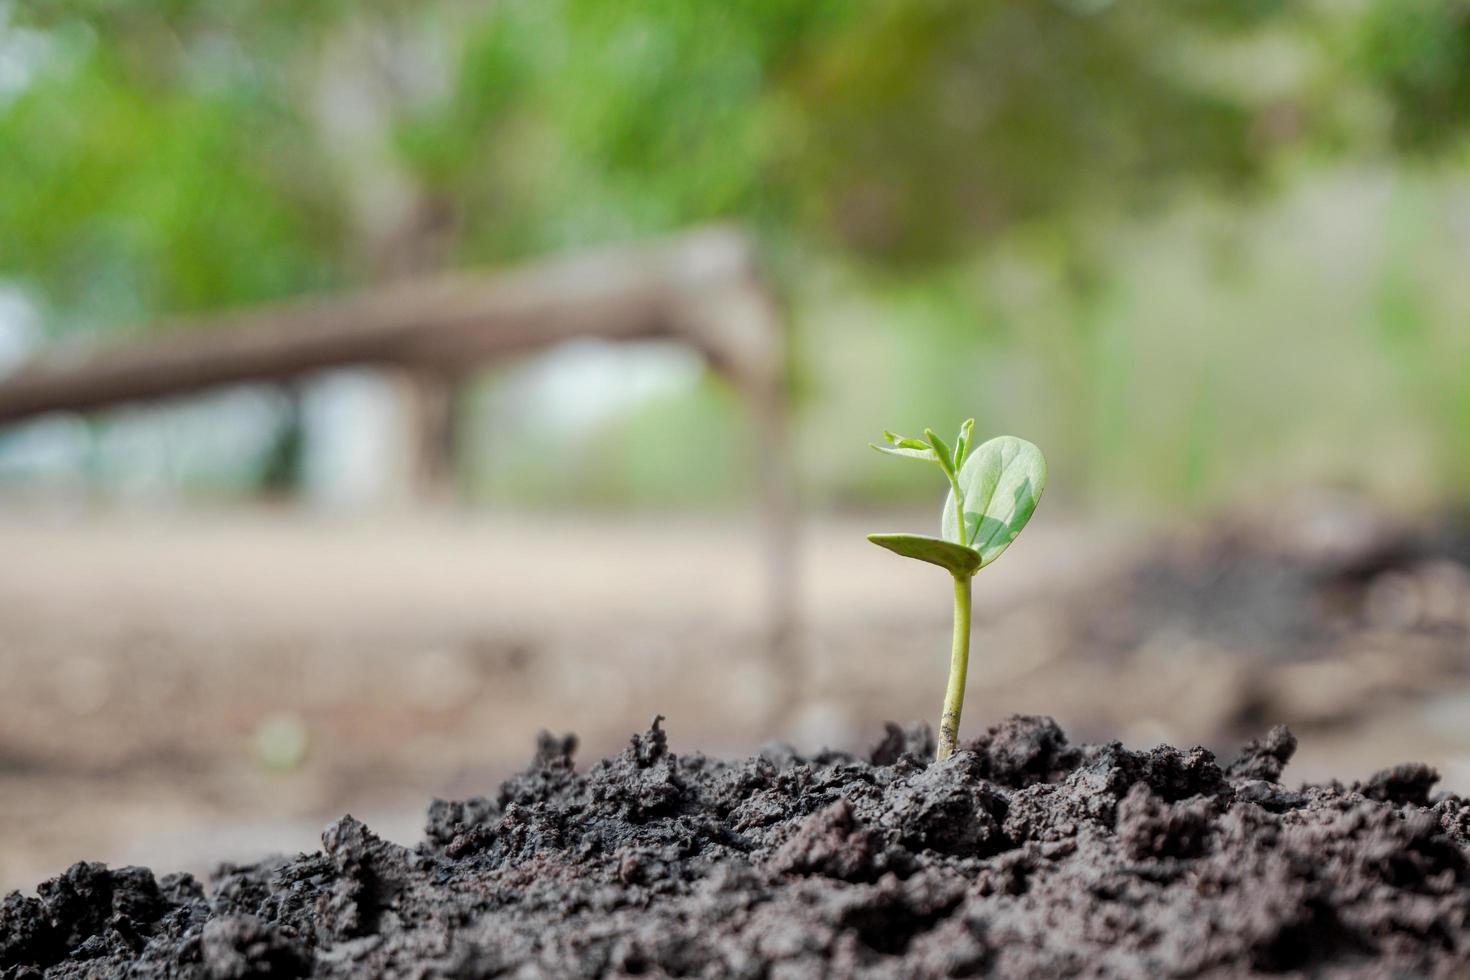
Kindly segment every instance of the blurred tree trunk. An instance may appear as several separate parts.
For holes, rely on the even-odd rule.
[[[432,367],[399,370],[396,388],[405,424],[404,446],[405,486],[412,499],[429,504],[451,504],[458,498],[459,442],[462,426],[464,379],[462,374]]]
[[[297,382],[289,382],[279,386],[285,410],[261,469],[257,489],[267,496],[284,498],[294,496],[300,491],[304,480],[305,426],[302,389]]]

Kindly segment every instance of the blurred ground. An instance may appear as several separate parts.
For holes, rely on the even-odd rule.
[[[664,712],[676,751],[744,752],[776,736],[803,745],[861,746],[877,737],[881,719],[930,718],[943,691],[950,595],[941,573],[895,559],[863,541],[865,530],[925,527],[932,515],[814,521],[804,529],[800,575],[805,628],[788,665],[801,709],[773,722],[768,712],[781,699],[763,665],[758,535],[737,520],[485,515],[328,520],[293,511],[175,514],[12,513],[0,520],[0,693],[0,889],[26,887],[82,858],[204,871],[217,860],[314,846],[321,823],[348,810],[403,840],[415,840],[428,796],[484,792],[529,757],[536,730],[578,731],[591,761]],[[964,720],[967,734],[1010,712],[1053,713],[1076,738],[1202,743],[1220,751],[1280,720],[1304,737],[1292,778],[1356,778],[1409,757],[1439,766],[1451,789],[1470,790],[1470,548],[1450,524],[1398,525],[1346,504],[1259,520],[1235,519],[1143,538],[1125,525],[1090,523],[1043,509],[1018,546],[977,580],[975,653]],[[303,727],[309,742],[304,760],[291,767],[292,741]]]

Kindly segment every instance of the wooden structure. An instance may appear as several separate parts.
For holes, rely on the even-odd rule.
[[[489,362],[585,337],[619,340],[670,338],[688,343],[742,392],[759,432],[757,460],[769,579],[769,622],[773,650],[784,651],[792,623],[791,509],[785,431],[783,318],[749,237],[732,228],[710,228],[639,246],[598,250],[492,274],[462,274],[393,283],[347,295],[294,302],[209,317],[206,323],[174,322],[121,345],[49,350],[0,379],[0,426],[45,413],[100,410],[131,401],[168,398],[232,383],[286,380],[341,366],[368,365],[403,371],[411,381],[421,483],[440,486],[452,468],[454,390],[467,373]]]

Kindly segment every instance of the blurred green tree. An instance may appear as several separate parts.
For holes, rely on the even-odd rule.
[[[1096,0],[914,3],[773,0],[759,4],[559,2],[259,5],[193,2],[142,4],[50,1],[9,7],[4,43],[20,75],[0,108],[0,271],[34,284],[57,312],[128,294],[124,317],[241,303],[382,272],[382,262],[362,233],[381,224],[452,229],[444,262],[486,262],[725,217],[752,219],[773,235],[823,243],[894,266],[954,257],[1017,222],[1158,199],[1179,179],[1240,186],[1259,176],[1258,105],[1193,76],[1178,63],[1179,38],[1239,31],[1269,19],[1275,4],[1151,3],[1112,6]]]
[[[1357,149],[1454,153],[1470,108],[1470,17],[1456,0],[1329,9],[1262,0],[771,0],[750,4],[514,0],[484,6],[447,1],[239,5],[221,0],[0,2],[0,276],[30,290],[55,330],[104,328],[176,312],[214,309],[436,267],[489,264],[726,218],[751,222],[769,242],[798,302],[825,270],[859,269],[871,309],[906,308],[900,329],[932,338],[893,380],[922,416],[965,413],[973,406],[925,401],[974,398],[987,378],[957,378],[949,396],[924,385],[957,338],[997,356],[1024,351],[1062,381],[1060,416],[1046,436],[1062,463],[1115,449],[1125,429],[1129,341],[1107,325],[1121,294],[1114,267],[1119,221],[1204,194],[1248,194],[1272,187],[1278,161]],[[1001,243],[1005,263],[1022,258],[1061,296],[1058,316],[1023,330],[974,262]],[[1199,432],[1219,408],[1190,402],[1180,484],[1207,483]],[[797,345],[809,359],[828,342]],[[1207,391],[1232,390],[1214,374]],[[824,376],[809,362],[798,377]]]

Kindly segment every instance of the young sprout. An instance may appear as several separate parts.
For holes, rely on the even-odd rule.
[[[886,445],[871,444],[874,449],[892,455],[937,463],[949,482],[950,491],[941,514],[941,538],[897,533],[870,534],[868,540],[898,554],[944,567],[954,579],[954,629],[948,683],[942,711],[936,757],[942,761],[955,750],[966,680],[971,626],[971,581],[975,573],[1000,556],[1028,522],[1044,490],[1047,474],[1044,456],[1034,444],[1011,436],[995,437],[969,452],[974,419],[965,421],[952,448],[927,428],[923,439],[899,436],[885,430]]]

